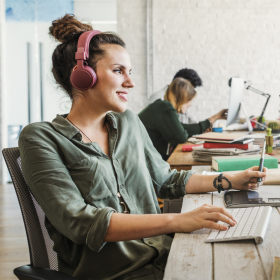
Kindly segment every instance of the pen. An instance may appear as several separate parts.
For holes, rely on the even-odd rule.
[[[260,157],[259,171],[262,172],[263,170],[264,157],[266,146],[266,139],[264,139],[262,150],[261,159]],[[262,178],[257,178],[257,186],[259,189],[260,185],[260,184],[262,180]]]

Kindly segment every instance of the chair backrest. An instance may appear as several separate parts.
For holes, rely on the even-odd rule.
[[[23,176],[21,169],[21,163],[19,149],[18,147],[14,148],[5,148],[2,152],[13,182],[20,206],[25,227],[28,241],[31,265],[35,267],[49,268],[54,270],[58,270],[57,254],[53,250],[53,242],[50,238],[44,223],[45,215],[43,211],[32,194]]]

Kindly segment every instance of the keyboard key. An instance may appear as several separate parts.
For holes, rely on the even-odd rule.
[[[207,239],[215,239],[219,233],[221,231],[217,230],[212,230],[210,234]]]
[[[219,239],[222,238],[226,235],[227,231],[220,231],[217,237],[215,238]]]
[[[224,238],[231,238],[236,229],[236,226],[231,226],[227,232]]]

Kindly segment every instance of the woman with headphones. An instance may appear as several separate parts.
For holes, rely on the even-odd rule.
[[[93,31],[91,26],[80,22],[73,15],[67,15],[53,22],[49,33],[61,42],[54,51],[52,57],[53,65],[52,72],[58,84],[62,87],[72,100],[72,106],[69,114],[57,116],[51,123],[45,122],[30,124],[23,129],[19,139],[19,146],[24,176],[33,194],[45,213],[46,217],[45,224],[58,256],[59,270],[78,279],[162,279],[165,266],[172,239],[165,234],[175,232],[190,232],[204,227],[224,230],[228,227],[214,222],[218,220],[234,225],[235,221],[229,212],[222,207],[206,205],[187,213],[179,214],[160,214],[156,196],[163,198],[179,198],[186,193],[216,191],[212,183],[216,176],[201,176],[189,171],[171,171],[169,166],[156,151],[142,123],[134,113],[126,109],[129,91],[134,85],[131,76],[131,63],[123,41],[116,34]],[[257,172],[255,167],[235,175],[226,175],[232,187],[238,189],[256,188],[256,177],[265,178],[266,172]],[[221,179],[221,187],[226,188],[230,187],[225,179]]]
[[[152,141],[154,146],[161,155],[164,160],[167,160],[173,149],[180,143],[185,143],[189,137],[196,134],[200,134],[210,129],[214,122],[219,119],[226,119],[226,114],[227,110],[225,109],[205,120],[198,123],[187,124],[181,123],[178,115],[185,114],[187,110],[192,104],[192,100],[196,96],[196,92],[191,82],[186,79],[177,76],[167,88],[164,96],[164,100],[158,99],[149,105],[139,113],[139,117],[143,123]]]

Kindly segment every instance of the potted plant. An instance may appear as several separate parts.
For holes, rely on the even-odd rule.
[[[269,122],[268,127],[269,128],[273,129],[272,130],[272,133],[280,133],[279,124],[278,122],[274,121],[273,122]]]

